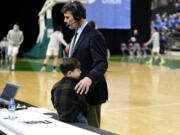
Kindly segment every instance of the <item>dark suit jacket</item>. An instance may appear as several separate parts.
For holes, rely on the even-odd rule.
[[[66,122],[75,122],[76,118],[77,120],[77,114],[78,116],[79,112],[83,112],[84,116],[87,116],[87,112],[88,108],[85,98],[85,96],[80,95],[75,92],[74,88],[78,81],[78,80],[72,78],[64,77],[64,78],[55,84],[52,89],[51,93],[51,97],[52,103],[55,109],[57,110],[58,114],[60,120]]]
[[[86,76],[90,78],[91,78],[92,82],[93,82],[88,93],[86,97],[87,101],[90,105],[95,105],[103,103],[108,99],[108,94],[107,85],[106,81],[104,77],[104,73],[107,71],[108,65],[106,57],[107,52],[105,42],[103,38],[102,34],[93,28],[88,25],[86,25],[86,26],[82,32],[76,44],[75,49],[72,55],[72,57],[76,58],[80,61],[81,65],[81,71],[82,71],[81,75],[81,79],[85,77]]]

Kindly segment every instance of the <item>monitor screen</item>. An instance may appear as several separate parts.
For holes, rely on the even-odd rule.
[[[7,82],[2,93],[0,97],[3,99],[10,101],[11,98],[15,99],[13,98],[15,97],[17,92],[19,88],[19,85],[18,85],[11,83]]]

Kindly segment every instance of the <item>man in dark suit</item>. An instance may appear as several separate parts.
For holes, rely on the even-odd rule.
[[[69,52],[69,57],[73,57],[79,60],[81,64],[81,69],[82,73],[81,74],[79,83],[75,86],[75,89],[77,93],[81,94],[85,93],[86,95],[86,99],[89,105],[88,116],[87,115],[88,124],[99,128],[100,126],[101,108],[101,104],[105,102],[108,98],[108,94],[107,85],[106,81],[104,77],[104,73],[107,71],[108,65],[106,57],[106,46],[102,36],[99,32],[90,26],[89,26],[87,21],[86,20],[86,10],[82,4],[78,1],[73,1],[75,2],[70,2],[63,6],[62,11],[64,15],[64,21],[70,29],[75,30],[75,34],[71,42]]]

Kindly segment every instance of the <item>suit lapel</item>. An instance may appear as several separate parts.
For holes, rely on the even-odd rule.
[[[81,44],[81,43],[86,36],[88,28],[88,25],[86,25],[86,26],[82,32],[77,42],[74,50],[72,54],[73,55],[77,50]]]

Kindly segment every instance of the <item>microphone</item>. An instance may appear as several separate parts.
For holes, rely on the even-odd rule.
[[[69,27],[73,24],[77,22],[78,21],[74,21],[74,22],[70,24],[66,24],[66,27]]]

